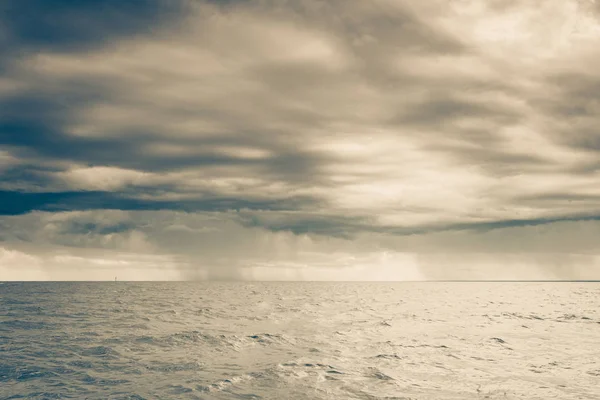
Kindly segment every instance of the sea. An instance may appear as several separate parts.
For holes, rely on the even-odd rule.
[[[437,399],[600,399],[600,283],[494,282],[400,282],[396,283],[288,282],[54,282],[6,282],[0,285],[0,399]]]

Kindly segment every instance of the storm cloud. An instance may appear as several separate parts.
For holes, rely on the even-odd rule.
[[[484,277],[599,278],[600,273],[593,243],[599,238],[600,202],[600,74],[592,67],[600,62],[600,11],[593,1],[506,2],[377,0],[373,1],[215,1],[51,2],[14,0],[0,5],[0,249],[0,272],[15,280],[26,265],[38,279],[99,278],[126,268],[128,278],[151,279],[419,279],[460,276]],[[551,256],[564,261],[557,270]],[[165,272],[149,273],[161,264]],[[525,265],[533,272],[519,275]]]

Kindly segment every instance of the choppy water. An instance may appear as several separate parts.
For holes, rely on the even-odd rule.
[[[600,399],[600,285],[589,283],[138,283],[111,283],[5,283],[0,286],[0,398],[180,399],[535,399]]]

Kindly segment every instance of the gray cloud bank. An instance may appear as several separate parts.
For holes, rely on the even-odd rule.
[[[592,66],[600,62],[600,9],[591,1],[530,2],[354,1],[271,2],[266,1],[225,1],[133,2],[129,5],[92,2],[51,8],[32,0],[28,7],[38,13],[24,13],[21,3],[9,1],[0,8],[2,54],[0,86],[0,270],[6,279],[103,279],[118,272],[132,279],[335,279],[516,278],[600,279],[595,244],[599,238],[600,75]]]

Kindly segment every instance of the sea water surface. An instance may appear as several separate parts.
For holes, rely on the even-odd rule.
[[[37,399],[73,398],[78,399],[551,399],[600,399],[600,285],[596,283],[198,283],[109,283],[5,283],[0,286],[0,399],[32,398]]]

